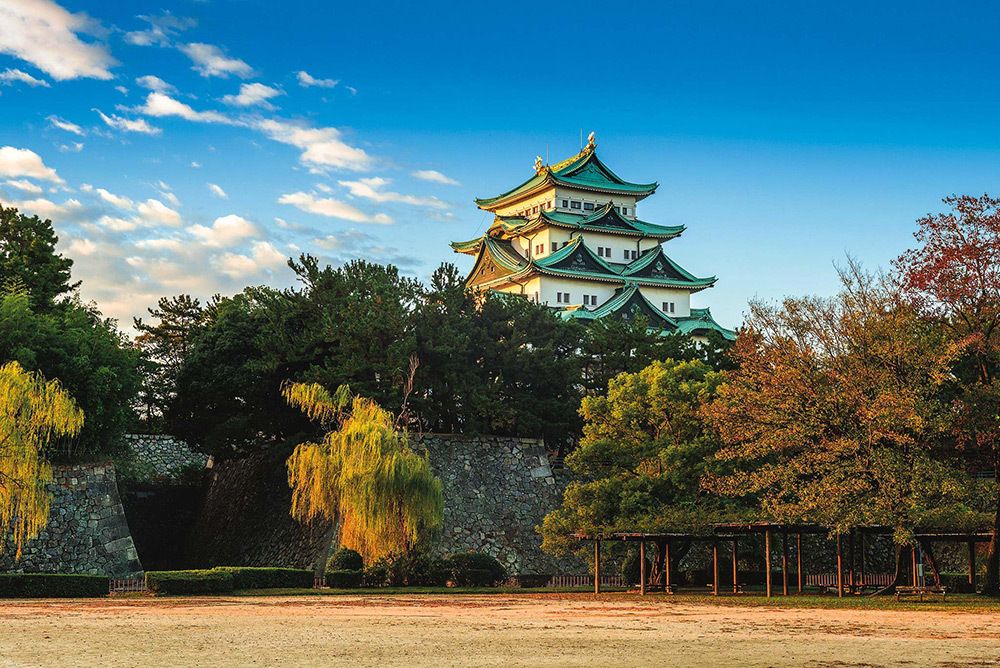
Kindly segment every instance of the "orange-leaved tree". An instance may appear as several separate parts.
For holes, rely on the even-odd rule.
[[[964,348],[953,369],[958,382],[954,404],[956,445],[970,467],[994,472],[992,539],[989,545],[984,592],[994,595],[1000,594],[1000,381],[1000,212],[1000,201],[985,194],[981,197],[951,196],[943,201],[952,209],[945,213],[928,215],[918,220],[917,247],[906,252],[896,261],[903,277],[903,284],[914,304],[929,320],[942,324]]]
[[[731,470],[708,477],[706,487],[721,493],[758,499],[766,519],[788,522],[816,521],[832,526],[836,535],[855,525],[874,524],[892,527],[897,545],[911,544],[915,527],[968,524],[980,520],[970,505],[970,482],[961,469],[938,455],[948,437],[950,415],[943,391],[959,348],[938,328],[920,318],[901,293],[893,277],[869,274],[853,261],[841,271],[843,289],[835,298],[787,298],[781,305],[752,303],[749,319],[732,351],[738,368],[728,373],[715,401],[705,410],[727,445],[717,455]]]

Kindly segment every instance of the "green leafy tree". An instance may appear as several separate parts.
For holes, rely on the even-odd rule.
[[[57,253],[55,247],[58,240],[50,220],[19,213],[17,209],[0,205],[0,282],[8,286],[26,289],[31,298],[32,306],[38,309],[48,309],[59,297],[68,296],[80,283],[71,283],[72,260]]]
[[[147,309],[150,316],[158,321],[154,324],[145,322],[139,318],[134,318],[134,327],[139,333],[134,342],[143,355],[143,385],[139,403],[144,407],[146,422],[155,420],[164,414],[176,393],[177,374],[189,351],[193,332],[205,317],[205,310],[199,300],[187,295],[180,295],[172,298],[162,297],[155,308]]]
[[[705,493],[699,484],[710,468],[720,443],[707,426],[701,408],[716,396],[723,376],[699,360],[656,362],[635,373],[623,373],[611,381],[606,394],[584,397],[580,410],[584,420],[583,437],[578,448],[566,457],[566,465],[580,476],[568,486],[561,507],[547,516],[542,524],[543,548],[557,553],[575,546],[571,534],[620,530],[685,531],[727,518],[738,512],[738,504]]]
[[[44,309],[35,307],[27,292],[14,290],[0,294],[0,359],[17,361],[27,370],[40,373],[46,378],[57,380],[88,417],[79,435],[79,442],[75,447],[78,453],[113,453],[120,447],[122,434],[134,419],[133,403],[140,384],[138,369],[139,356],[111,321],[103,318],[93,307],[84,305],[77,299],[65,300],[55,308]]]
[[[84,416],[70,396],[57,381],[46,381],[40,374],[28,372],[15,360],[0,366],[0,553],[12,542],[18,559],[25,543],[47,523],[50,498],[45,486],[51,479],[51,468],[43,457],[54,439],[77,436],[84,422]]]

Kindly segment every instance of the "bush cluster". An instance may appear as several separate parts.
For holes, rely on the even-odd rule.
[[[414,586],[437,587],[446,586],[449,582],[455,586],[469,587],[484,586],[497,586],[506,581],[508,575],[505,567],[491,555],[469,552],[456,554],[447,559],[416,553],[403,554],[381,559],[364,570],[362,582],[365,587],[391,587]]]
[[[302,588],[312,588],[314,584],[314,574],[312,570],[300,569],[265,567],[215,567],[212,571],[221,571],[231,574],[233,578],[234,589]]]
[[[360,569],[343,569],[339,570],[327,571],[325,581],[327,586],[334,589],[351,589],[360,587],[364,579],[365,572]]]
[[[234,588],[234,578],[232,574],[221,570],[184,570],[180,571],[146,571],[146,587],[148,591],[165,594],[193,594],[224,593],[231,592]]]
[[[26,574],[0,574],[0,598],[82,598],[107,596],[109,592],[109,579],[104,576],[93,575],[25,573]]]
[[[348,570],[351,571],[360,571],[364,569],[364,565],[362,555],[358,552],[352,549],[345,547],[340,547],[332,553],[327,563],[327,572]]]

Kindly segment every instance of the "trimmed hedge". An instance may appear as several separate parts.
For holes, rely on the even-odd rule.
[[[109,592],[109,578],[104,576],[90,575],[35,573],[16,574],[0,574],[0,598],[75,598],[106,597]]]
[[[365,572],[359,569],[355,570],[344,569],[344,570],[327,571],[325,578],[326,586],[335,589],[351,589],[360,587]]]
[[[327,564],[327,571],[360,571],[364,569],[364,565],[362,555],[356,551],[352,549],[344,547],[340,547],[332,553]]]
[[[302,588],[313,588],[315,583],[315,576],[312,570],[268,567],[217,567],[211,570],[232,574],[234,589]]]
[[[498,586],[508,579],[507,569],[496,559],[488,554],[473,552],[468,552],[452,555],[449,560],[452,566],[452,583],[456,586]]]
[[[234,578],[232,574],[221,570],[189,570],[185,571],[150,571],[146,573],[146,589],[156,593],[169,594],[185,594],[224,593],[231,592],[234,588]]]

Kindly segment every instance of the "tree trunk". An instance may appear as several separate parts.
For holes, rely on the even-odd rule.
[[[989,543],[986,560],[986,573],[982,592],[986,595],[993,596],[1000,596],[1000,493],[997,494],[996,504],[991,539]],[[994,458],[994,475],[996,482],[1000,487],[1000,456]]]
[[[901,573],[902,550],[901,546],[897,545],[895,547],[895,569],[893,578],[887,586],[871,594],[873,596],[888,594],[893,592],[899,581]]]
[[[941,580],[938,565],[932,551],[932,543],[927,540],[921,540],[920,545],[926,560],[931,569],[933,577],[935,582],[935,586],[941,586]]]

